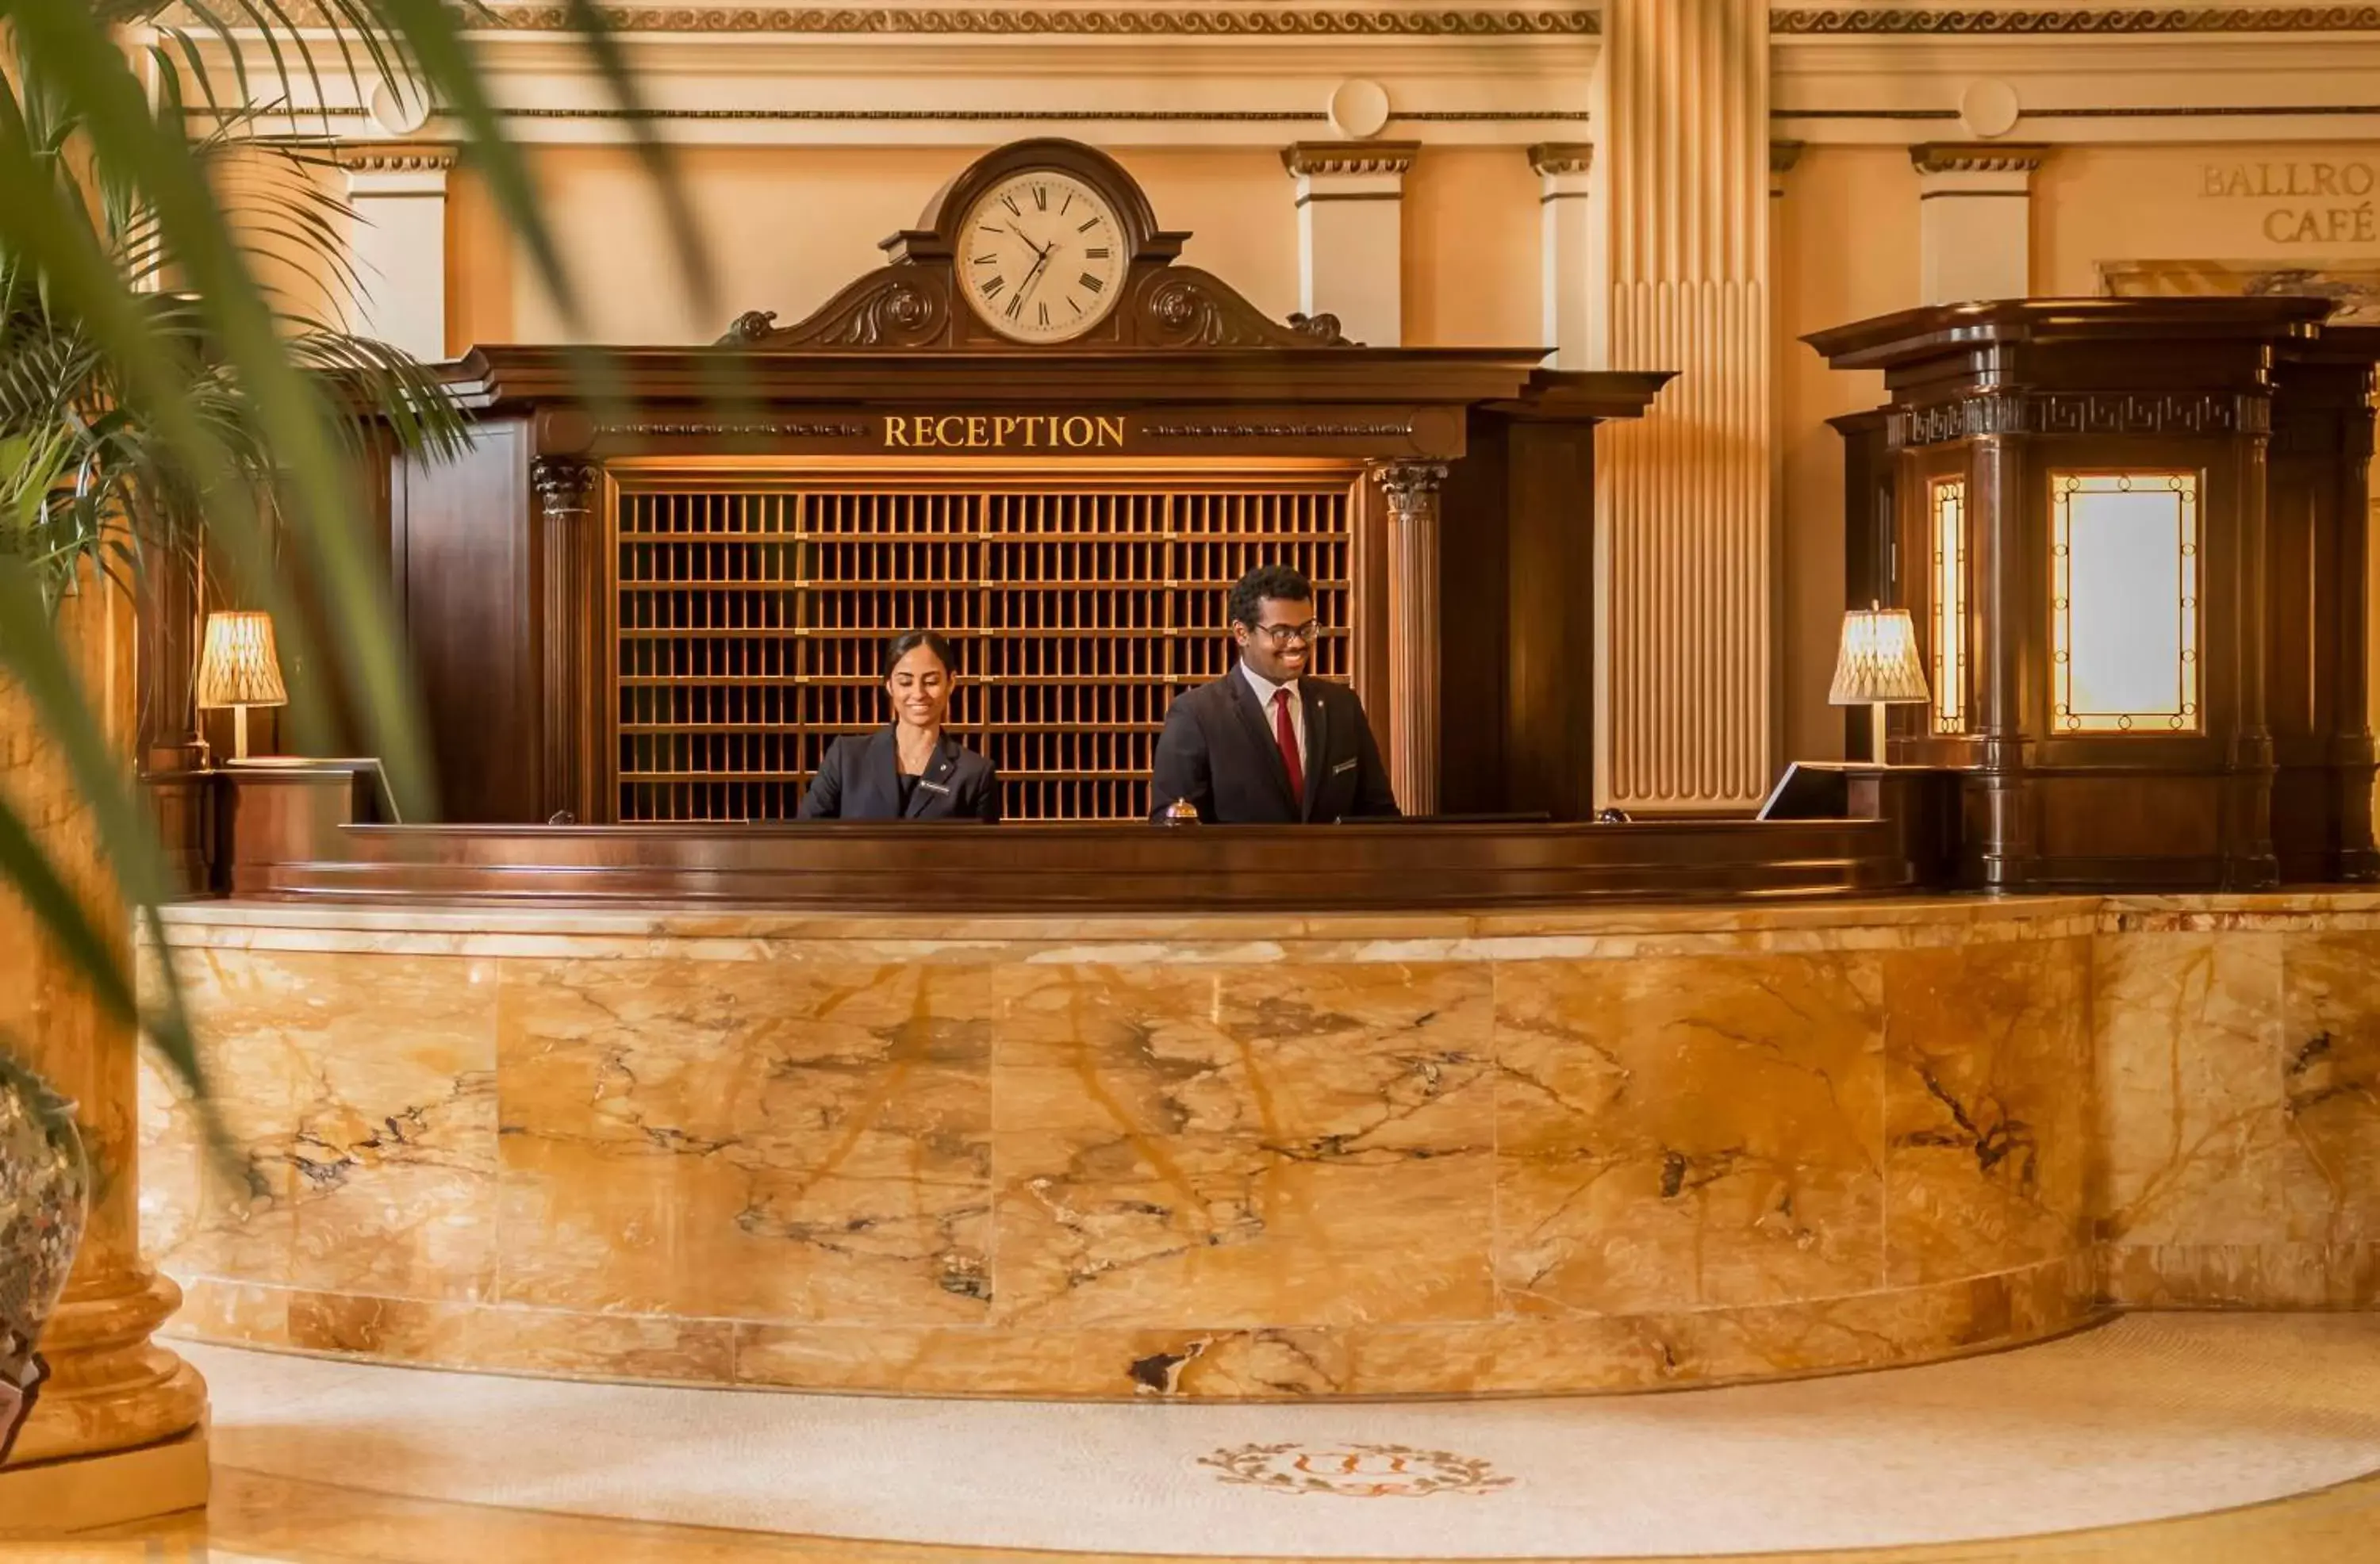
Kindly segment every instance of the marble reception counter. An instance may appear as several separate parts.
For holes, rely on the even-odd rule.
[[[2370,1306],[2380,1300],[2380,894],[2240,898],[1907,900],[1456,915],[987,917],[210,903],[168,915],[252,1187],[203,1177],[188,1114],[155,1076],[144,1095],[144,1240],[188,1296],[176,1328],[189,1336],[392,1361],[590,1376],[947,1395],[1293,1397],[1616,1390],[1852,1368],[2010,1345],[2130,1305]]]

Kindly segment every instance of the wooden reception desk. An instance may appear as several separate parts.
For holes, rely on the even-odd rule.
[[[1290,909],[1306,913],[1475,909],[1622,901],[1839,896],[1909,890],[1921,877],[1905,818],[1753,821],[1680,820],[1576,825],[1518,820],[1351,822],[1326,829],[1026,823],[1006,825],[819,823],[751,825],[347,827],[338,858],[289,860],[258,868],[245,883],[256,891],[315,903],[479,901],[636,905],[723,903],[788,911],[868,910],[960,916],[994,912],[1080,914]]]

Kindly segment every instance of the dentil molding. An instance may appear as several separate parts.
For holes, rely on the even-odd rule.
[[[1422,144],[1417,141],[1312,141],[1296,143],[1282,150],[1282,161],[1289,174],[1299,177],[1368,175],[1402,175],[1409,170]]]
[[[1578,142],[1548,142],[1534,144],[1526,150],[1532,169],[1543,177],[1585,174],[1591,171],[1595,150],[1593,143]]]
[[[600,6],[605,22],[617,30],[640,33],[985,34],[1257,36],[1343,36],[1460,37],[1591,35],[1599,31],[1599,15],[1582,7],[1536,8],[1485,7],[1396,8],[1220,7],[1170,6],[1065,7],[949,6],[757,7]],[[571,12],[562,6],[498,6],[492,13],[506,30],[555,31],[572,30]]]
[[[334,148],[335,162],[351,173],[382,174],[443,172],[451,168],[456,161],[458,147],[449,144],[396,144],[351,141]]]
[[[2046,144],[1984,142],[1925,142],[1909,148],[1912,164],[1920,175],[1985,173],[2029,173],[2036,171],[2051,150]]]

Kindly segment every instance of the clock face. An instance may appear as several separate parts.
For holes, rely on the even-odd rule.
[[[1074,339],[1096,326],[1115,306],[1124,272],[1123,236],[1112,207],[1098,191],[1072,176],[1055,171],[1029,171],[1009,177],[986,193],[966,214],[959,236],[958,272],[962,290],[978,315],[996,332],[1014,341],[1056,344]]]

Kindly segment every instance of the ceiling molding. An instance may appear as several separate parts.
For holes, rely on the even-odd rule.
[[[2380,5],[2267,6],[2108,6],[2089,8],[2027,6],[1937,8],[1902,6],[1778,8],[1771,12],[1771,32],[1790,36],[1840,35],[2008,36],[2380,31]]]
[[[1385,8],[1346,9],[1178,6],[1079,7],[732,7],[605,6],[600,8],[606,23],[618,31],[641,33],[897,34],[1271,37],[1527,37],[1595,35],[1600,31],[1600,14],[1578,8]],[[571,31],[570,9],[555,4],[493,7],[505,31]]]

